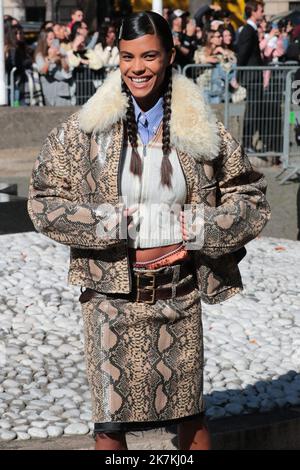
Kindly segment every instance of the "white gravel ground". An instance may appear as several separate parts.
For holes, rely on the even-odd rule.
[[[89,433],[92,428],[89,391],[86,378],[83,351],[82,322],[79,302],[79,288],[67,286],[68,248],[58,244],[37,233],[0,235],[0,440],[56,437],[62,435],[81,435]],[[267,411],[275,408],[300,404],[300,242],[270,238],[262,238],[249,243],[247,256],[240,265],[245,288],[244,292],[221,304],[210,306],[203,304],[203,316],[205,343],[205,389],[208,417],[212,419],[225,416]]]

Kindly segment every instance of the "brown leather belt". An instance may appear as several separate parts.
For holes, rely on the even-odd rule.
[[[152,279],[153,276],[151,272],[145,273],[141,271],[133,271],[133,275],[140,288],[145,288],[143,287],[151,286],[153,282]],[[155,279],[155,284],[158,286],[165,284],[171,283],[173,279],[173,271],[169,272],[171,273],[167,273],[153,272]],[[190,261],[187,261],[180,266],[179,280],[183,279],[188,275],[192,273],[192,266]]]
[[[172,288],[152,288],[152,286],[149,286],[142,289],[137,288],[136,292],[135,301],[138,302],[142,302],[152,304],[154,304],[156,300],[163,299],[168,299],[172,298],[173,294]],[[194,278],[192,278],[190,282],[180,286],[175,287],[175,297],[180,297],[185,295],[191,292],[196,286]]]
[[[170,287],[162,287],[166,284],[172,283],[174,271],[167,273],[151,272],[133,271],[133,291],[131,294],[136,302],[141,302],[154,304],[156,300],[173,298],[174,293],[176,298],[185,295],[192,291],[195,287],[195,281],[193,276],[190,282],[180,286]],[[193,273],[191,261],[186,261],[180,265],[179,277],[178,281]]]
[[[118,293],[104,293],[109,298],[116,298],[125,299],[131,301],[142,302],[152,304],[161,299],[171,299],[175,293],[175,297],[180,297],[189,293],[196,287],[195,277],[193,276],[189,282],[179,286],[167,287],[168,288],[162,286],[166,284],[172,283],[174,271],[167,273],[151,272],[133,271],[133,288],[132,292],[128,294]],[[183,263],[180,267],[179,280],[180,280],[193,273],[191,262],[189,261]],[[87,288],[81,295],[79,299],[81,303],[85,303],[97,294],[97,291]]]

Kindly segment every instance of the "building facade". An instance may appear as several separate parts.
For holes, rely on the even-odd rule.
[[[267,16],[268,17],[292,10],[300,10],[300,1],[293,1],[273,0],[265,0],[265,12]]]
[[[59,1],[53,0],[4,0],[4,14],[10,15],[21,21],[36,21],[43,22],[49,14],[47,19],[51,19],[49,17],[63,21],[69,21],[71,9],[75,7],[80,3],[75,0],[63,0]]]
[[[46,17],[47,13],[51,12],[53,20],[65,22],[69,20],[71,9],[77,6],[85,10],[88,4],[98,3],[92,0],[4,0],[4,13],[12,16],[22,21],[44,21]],[[300,1],[269,0],[265,0],[265,12],[268,17],[294,9],[300,10]],[[165,0],[163,6],[185,9],[189,9],[192,13],[197,9],[197,5],[205,4],[209,3],[209,0],[190,0]],[[147,9],[151,8],[152,0],[130,0],[134,9]],[[110,0],[102,0],[103,7],[107,3],[111,3]],[[118,2],[117,9],[122,4],[122,0]],[[227,2],[222,0],[222,5],[225,6]]]

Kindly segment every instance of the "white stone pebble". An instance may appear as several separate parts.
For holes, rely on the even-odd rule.
[[[47,438],[48,436],[47,430],[38,428],[36,428],[33,427],[28,429],[28,434],[33,438]]]
[[[32,421],[31,424],[32,427],[42,429],[47,427],[48,423],[49,422],[42,420],[44,421]]]
[[[31,439],[31,436],[26,432],[17,432],[17,438],[20,440],[27,440]]]
[[[231,414],[234,415],[238,415],[242,413],[243,411],[243,406],[241,404],[235,403],[230,403],[225,406],[225,408],[226,412]]]
[[[206,412],[207,417],[213,419],[224,417],[226,414],[226,412],[224,408],[218,406],[214,406],[209,408],[208,409]]]
[[[3,419],[1,420],[0,421],[0,428],[4,430],[9,430],[12,426],[10,421]]]
[[[63,428],[58,426],[48,426],[47,429],[48,436],[53,438],[56,437],[60,437],[63,433]]]
[[[70,418],[78,418],[80,415],[80,411],[81,410],[73,408],[75,409],[71,409],[64,412],[61,416],[63,418],[69,419]]]
[[[6,430],[1,432],[0,433],[0,440],[7,441],[9,441],[13,440],[17,437],[17,433],[13,431]]]
[[[4,380],[2,386],[3,384],[4,389],[5,389],[8,390],[6,389],[18,388],[19,383],[13,380],[7,379],[8,380]]]
[[[86,424],[82,423],[74,423],[72,424],[71,424],[65,428],[64,433],[67,435],[84,435],[88,433],[89,432],[89,428]]]

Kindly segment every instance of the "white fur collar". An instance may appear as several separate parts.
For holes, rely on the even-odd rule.
[[[189,79],[175,72],[173,76],[172,106],[171,123],[170,121],[171,144],[180,151],[186,152],[197,160],[210,160],[217,156],[219,151],[219,138],[217,125],[215,116],[211,110],[205,103],[200,88]],[[121,92],[121,82],[119,69],[109,75],[104,83],[82,108],[79,113],[79,125],[82,130],[89,133],[93,131],[106,131],[116,122],[125,117],[128,103],[126,95]]]

